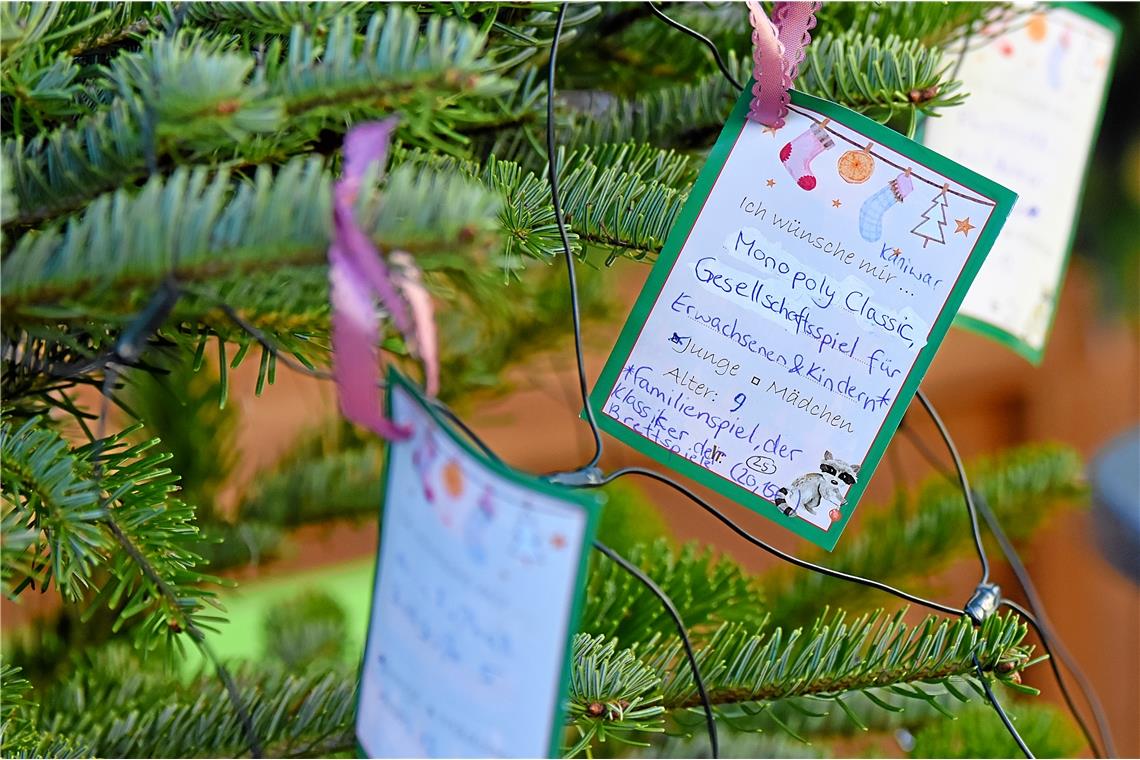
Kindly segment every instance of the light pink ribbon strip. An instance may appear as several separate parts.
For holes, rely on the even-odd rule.
[[[374,162],[383,165],[396,119],[358,125],[349,131],[344,141],[345,157],[343,174],[333,189],[333,231],[328,253],[330,283],[332,367],[343,415],[388,440],[406,440],[412,432],[385,417],[381,402],[379,359],[379,343],[382,336],[378,300],[397,328],[424,362],[429,396],[437,393],[439,370],[431,300],[420,279],[419,271],[410,255],[399,251],[392,257],[398,268],[392,275],[378,250],[357,222],[353,208],[365,173]]]
[[[752,120],[777,129],[783,126],[788,112],[789,90],[798,73],[798,68],[805,55],[805,49],[811,40],[810,31],[816,24],[815,14],[821,6],[822,2],[775,2],[771,20],[765,14],[758,0],[747,0],[750,21],[753,27],[754,73],[753,98],[748,116]]]

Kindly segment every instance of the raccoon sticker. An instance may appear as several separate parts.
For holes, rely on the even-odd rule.
[[[824,530],[842,517],[840,509],[845,503],[847,490],[856,483],[859,467],[835,458],[830,451],[825,451],[818,472],[811,472],[798,477],[789,485],[778,490],[774,503],[786,516],[799,517]]]

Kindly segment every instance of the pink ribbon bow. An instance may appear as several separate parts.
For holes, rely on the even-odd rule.
[[[815,14],[821,6],[822,2],[775,2],[771,20],[765,14],[758,0],[746,0],[753,29],[754,71],[753,101],[748,115],[749,119],[777,129],[783,126],[788,112],[789,90],[805,54],[805,49],[811,40],[810,31],[816,24]]]
[[[333,190],[333,231],[328,253],[332,320],[332,367],[342,413],[349,419],[392,441],[409,438],[411,431],[392,422],[383,414],[380,389],[379,350],[381,320],[376,308],[378,300],[398,329],[425,364],[427,393],[434,396],[438,389],[438,359],[432,305],[411,255],[396,251],[391,258],[397,269],[393,275],[373,243],[357,223],[353,209],[365,172],[374,163],[384,164],[396,119],[390,119],[358,125],[350,130],[344,140],[345,159],[343,173]]]

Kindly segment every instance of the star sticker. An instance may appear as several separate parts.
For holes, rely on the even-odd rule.
[[[969,232],[976,227],[970,223],[969,217],[962,219],[956,219],[956,228],[955,233],[961,232],[967,237],[969,236]]]
[[[842,204],[841,200],[837,198],[831,201],[832,205],[836,208],[840,208]]]
[[[768,187],[772,187],[776,184],[775,180],[770,178],[769,180],[768,178],[767,183],[766,183]]]
[[[764,126],[763,133],[773,135],[771,136],[776,137],[778,129],[770,126]]]
[[[561,549],[566,545],[566,539],[560,534],[555,534],[551,537],[550,542],[551,544],[556,550]]]
[[[892,253],[892,257],[895,257],[901,255],[902,253],[901,249],[896,247],[897,248],[894,248]]]

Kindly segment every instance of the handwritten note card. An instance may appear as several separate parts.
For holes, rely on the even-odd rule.
[[[604,429],[643,452],[767,516],[827,549],[833,547],[1014,200],[1013,193],[876,123],[833,104],[794,92],[787,124],[777,131],[746,120],[748,89],[725,126],[590,398]]]
[[[393,373],[388,409],[397,423],[413,427],[412,439],[389,446],[380,544],[368,638],[362,669],[356,728],[361,751],[368,757],[556,757],[561,738],[563,705],[569,676],[569,649],[585,572],[585,555],[593,536],[597,507],[592,498],[522,476],[482,456],[440,422],[411,385]]]
[[[966,53],[960,74],[970,98],[926,123],[924,144],[1011,187],[1020,199],[1005,229],[963,302],[958,323],[995,338],[1036,364],[1042,359],[1072,243],[1083,183],[1101,117],[1120,27],[1115,19],[1091,5],[1077,4],[1034,12],[1007,31]]]

